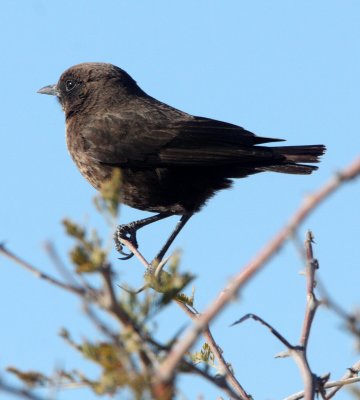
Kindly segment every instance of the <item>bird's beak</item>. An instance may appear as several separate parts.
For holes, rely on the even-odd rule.
[[[54,85],[49,85],[44,87],[37,91],[37,93],[51,95],[59,96],[59,92],[56,84],[52,84]]]

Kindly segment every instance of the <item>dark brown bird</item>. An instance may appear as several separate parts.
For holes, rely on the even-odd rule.
[[[265,147],[262,143],[283,141],[279,139],[260,137],[236,125],[211,119],[191,115],[163,103],[147,95],[125,71],[113,65],[104,63],[83,63],[70,68],[62,74],[57,84],[40,88],[39,93],[57,96],[65,113],[67,146],[74,161],[85,178],[97,189],[110,177],[114,168],[120,168],[122,174],[121,201],[131,207],[159,213],[155,216],[118,227],[116,235],[118,248],[121,252],[121,238],[129,238],[136,247],[136,230],[143,226],[174,214],[181,215],[181,219],[170,238],[157,256],[158,260],[162,258],[176,235],[192,215],[199,210],[219,190],[229,188],[234,178],[241,178],[264,171],[271,171],[290,174],[309,174],[316,170],[316,166],[305,164],[318,162],[325,149],[323,145]]]

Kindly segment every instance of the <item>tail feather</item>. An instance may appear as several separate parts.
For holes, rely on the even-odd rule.
[[[295,164],[288,163],[284,164],[276,165],[274,166],[270,166],[262,168],[262,170],[267,171],[282,173],[290,174],[294,174],[307,175],[318,169],[318,167],[316,166],[311,165]]]
[[[326,149],[324,145],[305,145],[301,146],[290,146],[276,147],[272,148],[275,154],[278,154],[284,157],[286,161],[293,162],[301,162],[306,163],[319,162],[319,158],[323,155]]]
[[[263,170],[291,174],[310,174],[319,168],[317,166],[301,164],[304,163],[316,163],[320,161],[320,158],[324,153],[327,148],[323,145],[306,145],[302,146],[290,146],[276,147],[270,148],[273,150],[273,154],[281,157],[283,159],[276,165],[270,165],[259,169]]]

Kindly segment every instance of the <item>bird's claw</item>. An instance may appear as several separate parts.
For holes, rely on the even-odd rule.
[[[127,253],[123,251],[122,250],[123,246],[121,246],[122,248],[120,249],[117,247],[118,252],[122,254],[124,256],[122,257],[118,257],[119,260],[128,260],[134,256],[134,253],[130,252],[131,253]]]
[[[122,240],[126,240],[130,242],[136,249],[138,246],[136,235],[136,229],[129,224],[127,225],[119,225],[116,230],[114,236],[115,246],[117,251],[125,257],[119,257],[120,260],[127,260],[131,258],[134,254],[133,252],[127,253],[123,251],[124,247],[122,243]]]

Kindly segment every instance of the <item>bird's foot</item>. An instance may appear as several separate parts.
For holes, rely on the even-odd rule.
[[[138,248],[138,245],[136,235],[137,228],[132,223],[128,223],[130,224],[119,225],[116,230],[114,234],[114,238],[116,250],[125,257],[118,258],[122,260],[127,260],[131,258],[134,254],[133,252],[127,253],[123,250],[124,248],[122,241],[125,240],[131,244],[134,248]]]

